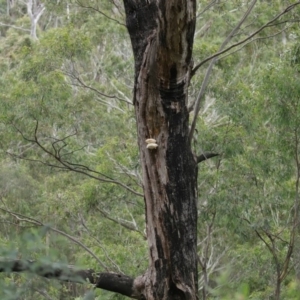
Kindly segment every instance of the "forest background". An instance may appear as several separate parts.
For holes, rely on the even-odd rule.
[[[105,1],[80,0],[74,1],[0,0],[0,256],[11,259],[33,259],[43,263],[68,264],[130,275],[134,277],[146,271],[148,263],[142,183],[132,98],[134,65],[131,46],[126,27],[123,3],[117,0]],[[296,8],[245,42],[218,57],[210,75],[192,143],[197,152],[219,154],[199,164],[198,189],[199,224],[198,228],[199,294],[201,299],[273,299],[279,287],[282,299],[299,299],[300,261],[300,236],[298,216],[300,165],[300,76],[299,72],[300,54],[299,34],[300,6]],[[222,43],[248,7],[250,1],[198,1],[196,29],[193,54],[195,65],[218,52]],[[1,274],[0,287],[0,299],[126,299],[122,296],[99,289],[95,290],[87,283],[83,285],[50,280],[31,274]],[[231,45],[239,42],[266,24],[295,1],[259,1],[242,27],[231,40]],[[191,103],[198,95],[210,61],[206,61],[196,73],[189,88]]]

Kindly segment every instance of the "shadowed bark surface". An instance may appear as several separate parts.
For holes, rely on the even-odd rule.
[[[197,299],[197,270],[196,237],[197,210],[196,205],[197,162],[192,154],[188,139],[188,124],[187,93],[192,65],[191,57],[195,24],[195,1],[124,1],[127,18],[127,27],[131,38],[135,61],[135,73],[134,102],[137,122],[138,138],[143,174],[144,190],[146,210],[147,234],[150,253],[149,268],[145,275],[145,288],[144,295],[146,299]],[[156,149],[147,149],[145,140],[149,138],[155,139],[158,146]]]

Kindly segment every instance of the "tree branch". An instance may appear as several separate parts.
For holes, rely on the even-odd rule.
[[[212,153],[206,152],[202,154],[198,156],[197,156],[196,160],[197,164],[210,158],[215,157],[219,155],[218,153]]]
[[[271,35],[266,36],[262,37],[257,37],[252,40],[250,40],[246,42],[240,47],[229,53],[221,57],[219,57],[219,60],[223,59],[235,53],[240,51],[246,46],[251,43],[255,41],[258,41],[272,38],[280,34],[285,31],[285,30],[290,27],[286,27],[281,30]]]
[[[79,215],[80,221],[82,225],[86,230],[90,237],[97,242],[98,245],[104,253],[106,257],[111,263],[114,266],[118,273],[120,273],[124,274],[124,272],[122,272],[120,268],[115,261],[111,258],[107,252],[107,251],[98,238],[92,234],[87,226],[87,225],[82,215],[80,213]],[[112,271],[114,270],[110,269],[111,272],[114,272]]]
[[[196,126],[197,119],[200,109],[200,104],[205,92],[213,67],[217,59],[216,55],[211,61],[207,70],[203,81],[198,95],[195,101],[192,105],[192,108],[194,105],[194,115],[189,134],[189,142],[191,142]],[[257,2],[257,0],[253,0],[249,7],[243,16],[224,41],[221,46],[219,52],[220,53],[230,41],[238,30],[239,30],[241,26],[245,21],[250,14],[254,7]],[[195,72],[195,68],[191,73]]]
[[[120,101],[122,101],[130,105],[132,105],[132,102],[131,102],[126,99],[124,99],[114,95],[109,95],[99,91],[99,90],[93,87],[88,85],[77,75],[77,76],[73,73],[67,72],[63,72],[67,75],[72,78],[76,80],[79,84],[72,83],[71,85],[88,89],[92,91],[101,96],[111,99],[116,99]]]
[[[11,28],[20,30],[30,32],[30,29],[27,29],[22,27],[16,26],[9,24],[5,24],[1,22],[0,21],[0,26],[11,27]]]
[[[282,16],[290,11],[300,4],[300,1],[297,2],[289,6],[283,11],[277,15],[271,20],[262,26],[257,30],[244,39],[238,42],[233,44],[227,48],[216,53],[208,57],[195,66],[192,71],[191,76],[194,76],[197,70],[203,65],[207,62],[217,57],[242,44],[249,40],[263,30],[268,27],[274,26],[273,22],[274,22]]]
[[[203,10],[199,13],[197,14],[196,18],[198,18],[203,15],[203,14],[217,3],[217,0],[212,0],[209,4],[205,6]]]
[[[128,186],[106,175],[101,173],[81,164],[73,163],[64,159],[63,156],[71,153],[60,154],[62,148],[66,147],[66,143],[64,141],[68,138],[76,134],[71,134],[61,139],[57,139],[51,144],[54,151],[51,151],[42,145],[38,137],[38,129],[39,123],[36,119],[36,125],[34,131],[34,139],[27,138],[22,131],[12,124],[16,130],[20,133],[23,139],[36,145],[47,154],[56,161],[59,165],[55,164],[51,164],[40,160],[24,158],[9,152],[7,153],[24,160],[35,161],[43,164],[52,167],[58,168],[63,170],[76,172],[97,180],[101,182],[110,183],[118,185],[124,188],[134,194],[140,197],[143,197],[143,194],[138,192],[134,190]],[[60,142],[63,142],[63,144],[58,150],[56,145]]]
[[[86,6],[80,1],[78,0],[76,1],[77,3],[81,8],[94,10],[95,11],[99,13],[108,19],[115,22],[120,25],[125,27],[127,26],[123,23],[122,23],[115,19],[109,16],[102,11],[97,8],[90,6]]]
[[[137,225],[133,222],[128,221],[117,217],[115,218],[111,216],[110,215],[109,213],[104,210],[97,207],[96,209],[106,218],[115,223],[120,225],[125,228],[129,230],[134,231],[142,235],[143,238],[146,239],[146,237],[144,233],[138,229]]]
[[[139,295],[137,282],[131,277],[122,274],[110,273],[100,273],[90,269],[78,269],[71,265],[53,264],[45,264],[40,262],[29,260],[8,260],[4,258],[0,258],[0,273],[21,272],[28,272],[39,275],[39,276],[51,279],[56,279],[61,281],[79,283],[88,283],[93,284],[95,288],[99,288],[127,296],[132,298],[139,299],[138,294]]]
[[[104,269],[108,270],[108,269],[102,261],[86,246],[80,241],[66,233],[62,231],[48,225],[46,225],[39,221],[33,218],[25,216],[19,213],[12,212],[6,209],[0,207],[0,211],[1,210],[7,213],[8,213],[19,221],[22,221],[33,224],[37,226],[42,226],[48,228],[53,231],[63,236],[64,236],[76,244],[80,246],[92,256]]]

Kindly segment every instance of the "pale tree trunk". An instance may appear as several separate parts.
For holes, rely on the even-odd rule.
[[[26,5],[27,3],[27,11],[29,18],[30,16],[31,25],[30,34],[33,39],[37,40],[37,32],[36,34],[37,29],[37,25],[40,18],[44,12],[45,8],[44,4],[42,3],[38,0],[27,0]]]
[[[124,0],[127,26],[132,43],[135,60],[135,75],[134,98],[138,135],[138,141],[142,166],[146,213],[147,236],[149,245],[149,269],[143,277],[141,291],[141,298],[162,300],[167,299],[197,299],[197,259],[196,246],[197,210],[196,204],[197,186],[197,163],[192,153],[188,138],[189,132],[188,123],[187,94],[192,64],[192,51],[195,22],[196,1],[190,0]],[[148,149],[146,139],[150,138],[156,139],[157,149]]]
[[[10,16],[11,10],[11,9],[14,5],[15,4],[15,0],[8,0],[6,1],[7,5],[7,15]]]

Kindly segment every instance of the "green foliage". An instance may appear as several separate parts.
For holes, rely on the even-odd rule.
[[[91,250],[109,270],[135,276],[143,273],[147,267],[147,245],[144,239],[144,208],[138,155],[134,114],[130,102],[133,83],[133,60],[122,8],[114,6],[112,1],[57,1],[47,0],[45,13],[39,23],[39,41],[34,41],[29,37],[30,20],[27,15],[25,5],[18,0],[11,10],[11,17],[6,15],[6,1],[0,1],[0,22],[11,26],[0,26],[0,198],[1,204],[0,257],[36,259],[41,262],[62,262],[101,270],[97,261],[77,243],[52,229],[57,229],[71,236]],[[297,167],[299,128],[299,29],[297,23],[285,29],[284,23],[268,28],[260,34],[260,40],[253,41],[232,55],[225,54],[216,62],[202,106],[193,148],[197,155],[206,150],[220,155],[201,164],[199,168],[199,237],[199,258],[205,256],[204,246],[208,244],[209,279],[217,283],[216,288],[209,290],[209,299],[267,299],[274,295],[276,267],[273,257],[258,233],[269,243],[267,232],[276,238],[276,256],[282,269],[291,232],[291,209],[297,196]],[[0,287],[0,299],[43,299],[48,296],[53,299],[124,299],[124,297],[100,290],[92,292],[90,286],[53,282],[26,274],[1,274]],[[200,14],[211,1],[200,1],[198,9],[198,21],[194,45],[194,59],[196,63],[217,52],[225,38],[245,12],[246,1],[217,1],[213,7]],[[239,41],[271,19],[292,1],[260,1],[242,29],[233,39],[232,43]],[[282,299],[298,299],[299,291],[295,268],[291,263],[289,273],[282,284]],[[190,88],[191,102],[197,95],[205,73],[201,70],[195,76]],[[297,20],[299,8],[290,16]],[[78,172],[70,172],[66,165],[74,167]],[[287,40],[283,44],[283,33]],[[207,238],[211,227],[211,237]]]
[[[57,229],[70,235],[88,248],[111,270],[117,272],[123,271],[134,276],[146,269],[147,262],[145,258],[146,246],[142,233],[144,229],[143,200],[113,182],[121,182],[140,193],[137,145],[135,139],[135,123],[131,109],[126,103],[131,97],[132,61],[129,41],[125,41],[126,28],[122,26],[117,27],[97,12],[93,13],[70,3],[70,18],[65,18],[66,2],[60,2],[55,6],[53,1],[45,3],[50,7],[57,20],[56,27],[52,22],[53,14],[49,19],[47,29],[39,33],[39,41],[35,42],[24,31],[13,28],[7,29],[1,39],[0,54],[1,83],[0,92],[1,104],[0,117],[1,165],[0,194],[2,206],[2,219],[5,225],[1,230],[1,256],[14,258],[35,259],[43,263],[57,261],[97,269],[98,263],[79,244],[52,230]],[[49,281],[27,274],[2,275],[1,299],[41,299],[45,296],[38,291],[45,291],[53,299],[91,298],[90,287]],[[94,179],[60,169],[62,165],[52,157],[57,151],[71,164],[84,165],[91,170],[90,175],[94,175]],[[25,28],[31,27],[27,15],[16,17],[14,25]],[[117,222],[120,219],[136,226],[136,231],[128,232]],[[111,293],[98,291],[97,299],[111,299]],[[107,212],[115,221],[105,218],[99,210]],[[98,177],[113,181],[109,184],[103,183]],[[41,221],[44,226],[36,228],[35,221]],[[21,213],[22,216],[10,215],[9,211]],[[110,14],[111,4],[105,7],[106,13]],[[35,143],[36,138],[44,150]],[[44,163],[55,167],[44,167]],[[127,253],[135,253],[130,258]],[[60,13],[62,22],[58,21]]]

